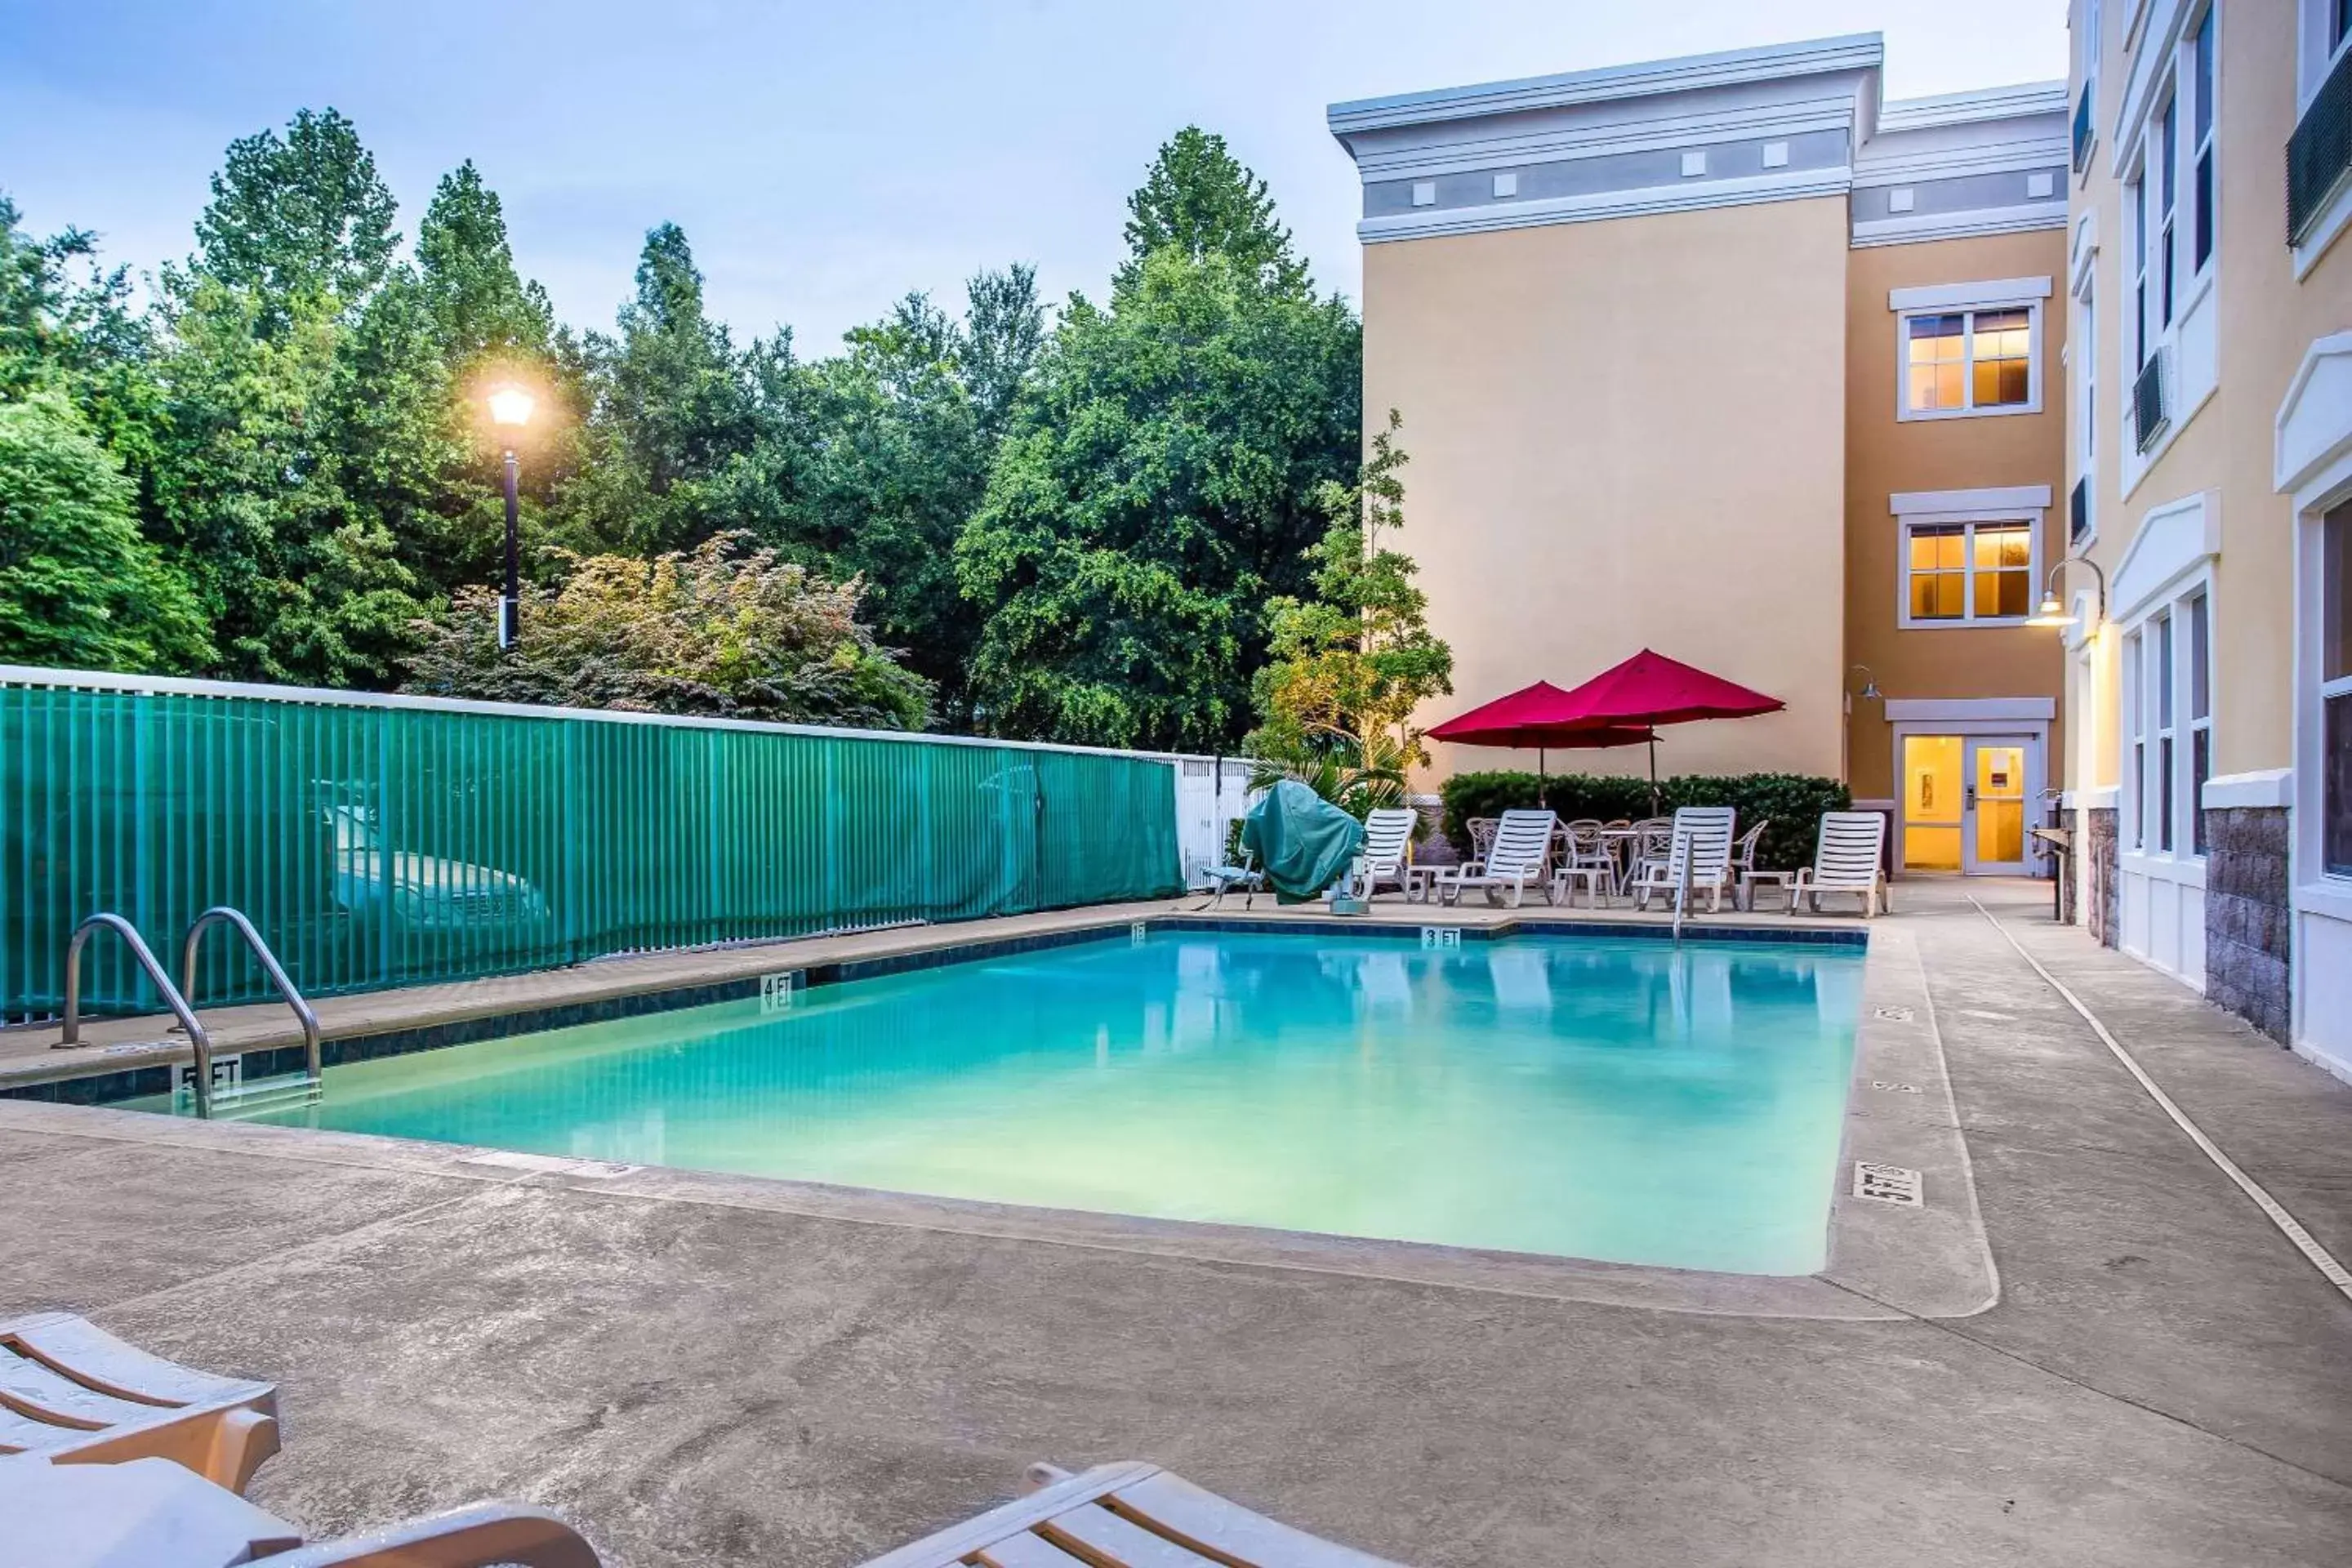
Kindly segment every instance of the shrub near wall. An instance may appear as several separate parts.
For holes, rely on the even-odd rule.
[[[1770,822],[1757,853],[1760,868],[1790,869],[1811,863],[1822,813],[1851,808],[1851,789],[1834,779],[1788,773],[1756,773],[1740,775],[1676,775],[1661,780],[1658,792],[1661,815],[1685,805],[1729,805],[1735,808],[1742,833],[1760,818]],[[1504,810],[1545,805],[1567,821],[1583,817],[1637,820],[1650,815],[1651,789],[1646,778],[1569,774],[1544,779],[1539,801],[1538,777],[1534,773],[1509,771],[1456,773],[1442,785],[1444,835],[1466,856],[1470,843],[1465,824],[1470,817],[1498,816]]]

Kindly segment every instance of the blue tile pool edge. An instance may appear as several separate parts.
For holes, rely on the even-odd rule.
[[[1162,931],[1391,938],[1419,942],[1421,925],[1334,917],[1318,919],[1233,917],[1180,912],[1046,932],[981,940],[860,959],[782,965],[768,973],[794,973],[803,986],[825,985],[1118,939],[1141,926],[1148,934]],[[573,1003],[551,1005],[415,1027],[322,1040],[321,1065],[327,1067],[758,997],[767,976],[755,975]],[[0,1088],[0,1100],[92,1106],[169,1093],[180,1062],[122,1068]],[[1475,942],[1522,935],[1674,940],[1670,927],[1538,914],[1483,926],[1434,922]],[[1868,949],[1868,932],[1858,928],[1726,926],[1692,928],[1685,940]],[[284,1046],[241,1052],[246,1071],[253,1080],[299,1072],[304,1060],[300,1046]]]

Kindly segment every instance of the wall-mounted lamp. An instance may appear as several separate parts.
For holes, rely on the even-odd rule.
[[[1859,672],[1864,678],[1864,683],[1856,695],[1865,700],[1885,700],[1883,693],[1876,685],[1874,673],[1866,665],[1857,664],[1852,667],[1850,673]]]
[[[2073,556],[2060,562],[2051,568],[2042,601],[2035,613],[2025,621],[2028,626],[2063,629],[2076,625],[2079,618],[2066,608],[2058,594],[2058,575],[2067,565],[2078,563],[2090,568],[2096,578],[2098,590],[2097,605],[2093,617],[2094,628],[2105,619],[2106,582],[2103,569],[2087,556]]]

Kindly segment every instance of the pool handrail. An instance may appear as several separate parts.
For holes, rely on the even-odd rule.
[[[79,991],[81,953],[90,937],[100,928],[113,931],[124,940],[137,962],[190,1039],[196,1063],[194,1088],[198,1116],[209,1116],[211,1042],[183,992],[175,986],[134,926],[126,918],[110,911],[98,911],[85,918],[76,928],[70,941],[66,962],[64,1010],[60,1039],[55,1048],[77,1047],[79,1040]]]
[[[320,1026],[315,1012],[299,990],[248,917],[234,907],[220,904],[204,910],[188,928],[182,947],[182,993],[194,994],[196,961],[203,934],[215,924],[228,923],[242,935],[271,982],[294,1013],[303,1034],[306,1078],[314,1088],[322,1082]],[[199,1096],[199,1115],[209,1114],[209,1044],[208,1040],[198,1063],[198,1082],[205,1087]]]

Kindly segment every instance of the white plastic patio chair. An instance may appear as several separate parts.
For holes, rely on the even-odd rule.
[[[1680,902],[1685,894],[1706,893],[1709,900],[1709,912],[1719,912],[1723,894],[1732,888],[1731,860],[1736,809],[1728,806],[1689,806],[1677,809],[1672,822],[1668,852],[1664,861],[1645,861],[1633,889],[1635,908],[1646,910],[1651,893],[1664,893],[1670,908],[1690,913],[1688,906]]]
[[[1482,858],[1467,862],[1443,876],[1438,885],[1441,903],[1457,904],[1465,887],[1483,888],[1490,904],[1498,903],[1497,891],[1509,889],[1511,908],[1521,907],[1526,889],[1531,885],[1542,890],[1548,902],[1553,901],[1553,889],[1546,876],[1552,837],[1558,819],[1549,810],[1518,809],[1506,811],[1496,824],[1493,842]]]
[[[1411,896],[1412,887],[1409,872],[1411,847],[1418,813],[1410,807],[1379,808],[1369,813],[1364,822],[1364,837],[1356,865],[1356,891],[1368,900],[1385,885]]]
[[[1194,912],[1221,906],[1223,898],[1235,888],[1243,889],[1245,894],[1244,910],[1253,908],[1255,893],[1265,887],[1264,870],[1255,865],[1253,855],[1245,848],[1240,852],[1239,863],[1213,865],[1203,868],[1202,874],[1211,896],[1194,909]]]
[[[1875,906],[1877,912],[1891,912],[1891,895],[1882,860],[1886,818],[1880,812],[1826,812],[1821,819],[1814,865],[1800,869],[1790,889],[1789,910],[1793,917],[1803,903],[1818,914],[1822,893],[1849,893],[1860,897],[1863,918],[1870,918]]]
[[[1603,835],[1603,825],[1597,819],[1580,819],[1565,824],[1559,831],[1562,852],[1553,880],[1553,902],[1561,906],[1572,905],[1576,889],[1585,889],[1590,905],[1598,909],[1614,890],[1619,878],[1618,862]]]

